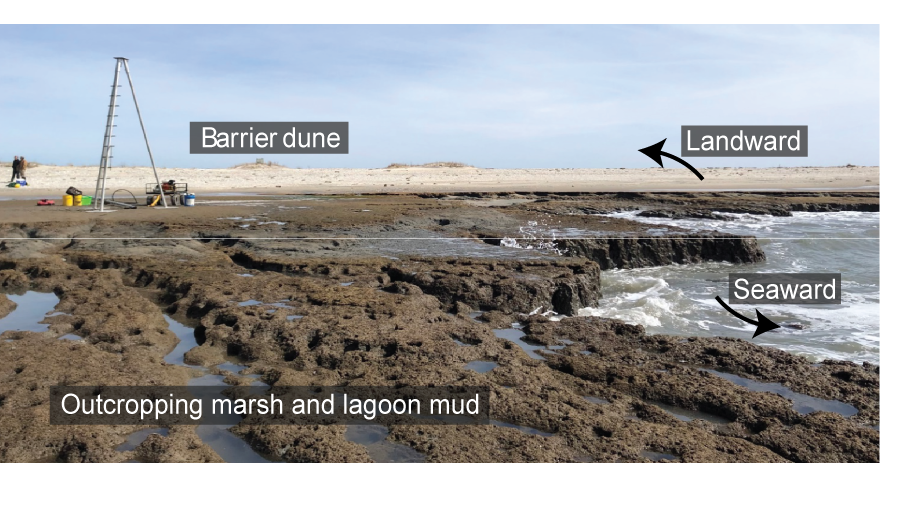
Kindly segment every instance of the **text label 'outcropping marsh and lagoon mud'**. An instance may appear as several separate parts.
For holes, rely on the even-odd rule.
[[[485,387],[391,387],[377,386],[329,387],[297,386],[272,388],[239,386],[230,388],[226,396],[222,396],[220,388],[205,386],[184,387],[180,386],[71,386],[51,388],[50,423],[56,425],[139,424],[151,422],[167,425],[211,425],[226,424],[233,417],[253,417],[253,423],[279,425],[356,424],[374,423],[391,424],[446,424],[463,425],[488,423],[490,390]]]

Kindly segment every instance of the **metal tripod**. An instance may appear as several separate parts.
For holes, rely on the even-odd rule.
[[[153,156],[142,119],[133,83],[128,66],[128,59],[123,57],[116,57],[116,63],[103,146],[94,198],[96,208],[91,212],[104,212],[106,200],[106,180],[111,158],[111,150],[114,146],[111,142],[115,125],[115,111],[118,94],[120,74],[123,65],[127,76],[150,159],[163,207],[168,207],[162,187],[155,165]]]

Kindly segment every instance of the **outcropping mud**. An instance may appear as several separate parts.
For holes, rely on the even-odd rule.
[[[635,237],[626,238],[604,237],[588,239],[567,239],[558,241],[558,248],[571,256],[581,256],[599,264],[602,269],[625,268],[638,268],[676,264],[687,264],[705,261],[724,261],[739,264],[761,262],[766,258],[755,237],[736,236],[718,233],[694,233],[690,235],[661,237]]]
[[[0,294],[0,317],[4,317],[11,313],[15,308],[16,304],[12,301],[4,294]]]
[[[483,199],[523,198],[536,199],[536,204],[521,203],[515,204],[518,208],[556,214],[566,214],[578,212],[586,214],[602,214],[639,209],[656,212],[659,216],[676,217],[714,218],[714,213],[736,213],[760,215],[789,216],[795,211],[823,212],[846,211],[879,212],[879,192],[772,192],[690,192],[646,193],[636,192],[571,194],[553,193],[479,193],[461,194],[456,196]]]
[[[491,387],[493,426],[391,426],[390,441],[408,445],[432,461],[646,461],[665,454],[681,461],[878,461],[878,417],[878,367],[833,362],[815,366],[801,358],[739,340],[646,336],[640,327],[593,317],[571,317],[557,321],[528,313],[541,307],[536,299],[526,306],[520,295],[473,294],[495,288],[466,282],[493,266],[499,275],[525,273],[523,292],[563,290],[568,284],[556,280],[566,260],[537,266],[552,268],[552,274],[506,271],[496,263],[461,261],[397,263],[383,259],[340,261],[267,260],[267,267],[278,266],[283,271],[265,271],[222,260],[115,259],[89,253],[66,253],[66,260],[23,262],[3,272],[3,286],[24,284],[58,293],[63,314],[53,317],[48,333],[13,334],[3,346],[2,417],[3,461],[120,461],[133,458],[149,461],[215,461],[214,453],[178,428],[167,436],[154,435],[130,453],[113,451],[134,427],[94,426],[87,429],[46,425],[47,387],[56,384],[186,384],[186,369],[164,364],[160,359],[176,343],[161,321],[163,311],[195,320],[201,345],[186,355],[187,362],[212,366],[236,355],[269,385],[463,385]],[[293,461],[368,461],[364,448],[343,438],[344,427],[257,426],[242,424],[233,429],[262,453]],[[859,411],[850,417],[824,412],[800,414],[789,400],[773,393],[750,391],[708,371],[720,369],[761,382],[777,382],[801,394],[848,403]],[[539,348],[530,353],[495,329],[513,328],[516,323],[521,340]],[[499,366],[484,374],[464,369],[470,361],[492,361]],[[439,271],[439,279],[417,279],[433,288],[433,295],[407,280]],[[683,421],[661,405],[695,411],[693,420]],[[73,330],[83,339],[75,343],[55,338]],[[706,423],[701,414],[718,416],[726,423]],[[572,268],[596,265],[573,261]]]
[[[46,331],[7,331],[0,336],[0,461],[147,462],[213,462],[221,459],[190,426],[178,426],[148,437],[130,450],[119,450],[130,434],[153,426],[55,426],[48,424],[49,388],[56,385],[186,385],[193,372],[162,359],[179,343],[163,315],[190,321],[199,345],[185,354],[184,363],[212,367],[230,384],[246,384],[257,373],[267,385],[368,386],[443,385],[489,387],[492,424],[480,426],[389,426],[388,442],[409,448],[431,462],[503,461],[600,462],[682,461],[687,462],[874,462],[879,460],[879,366],[831,361],[817,362],[738,339],[647,335],[641,327],[598,317],[558,317],[601,302],[601,269],[692,262],[706,258],[748,263],[764,258],[753,238],[729,238],[709,233],[663,242],[636,221],[605,221],[572,205],[598,210],[625,203],[643,206],[644,198],[632,195],[601,205],[594,199],[560,199],[495,206],[470,204],[471,200],[391,199],[383,205],[373,198],[334,201],[359,211],[332,215],[322,206],[300,209],[257,206],[240,212],[241,221],[193,212],[159,223],[137,217],[128,221],[54,222],[0,225],[0,290],[9,294],[36,291],[54,294],[60,301],[43,320]],[[349,439],[344,426],[263,426],[246,421],[231,429],[261,454],[292,462],[367,462],[376,458],[365,446]],[[543,226],[582,228],[595,224],[612,233],[607,240],[556,240],[558,252],[498,247],[481,241],[518,228],[539,215]],[[436,255],[429,239],[401,249],[399,243],[376,244],[365,236],[416,233],[464,239],[453,249],[470,255]],[[79,240],[82,235],[177,236],[175,240]],[[236,375],[215,366],[236,359],[250,366]],[[474,361],[497,365],[483,374],[467,366]],[[265,213],[270,224],[239,227]],[[38,240],[33,234],[64,234],[64,240]],[[0,297],[0,314],[15,308],[5,295]],[[674,195],[656,203],[676,210]],[[367,208],[377,223],[362,223]],[[307,219],[296,213],[319,210]]]

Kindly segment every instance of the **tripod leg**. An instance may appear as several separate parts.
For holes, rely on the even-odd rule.
[[[161,182],[159,178],[145,128],[140,111],[135,91],[129,69],[127,59],[123,60],[125,71],[127,76],[141,127],[145,141],[156,181],[161,192],[162,189]],[[163,207],[169,207],[163,194],[162,198]]]
[[[99,212],[104,211],[105,199],[105,191],[106,179],[109,161],[111,157],[110,153],[111,149],[111,139],[113,131],[117,93],[119,85],[119,81],[121,65],[121,61],[117,59],[111,95],[103,146],[96,187],[94,198],[95,202],[99,201]]]

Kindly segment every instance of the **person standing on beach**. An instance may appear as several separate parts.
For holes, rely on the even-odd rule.
[[[27,181],[26,177],[26,173],[28,165],[28,163],[24,156],[21,156],[19,162],[18,170],[18,174],[19,178]]]
[[[18,178],[19,174],[19,165],[20,163],[19,156],[15,156],[12,165],[13,172],[12,173],[12,177],[10,181],[11,182],[13,182]]]

